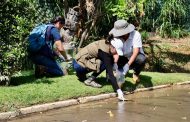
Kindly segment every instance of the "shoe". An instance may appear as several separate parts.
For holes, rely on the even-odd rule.
[[[88,79],[84,81],[85,85],[90,86],[97,88],[101,88],[103,86],[99,84],[94,81],[96,79],[93,77],[89,77]]]
[[[45,76],[46,72],[45,74],[45,66],[40,65],[36,65],[35,63],[35,77],[38,78],[43,78],[41,77]]]
[[[123,96],[118,96],[118,100],[121,101],[127,101],[127,99]]]
[[[133,80],[135,84],[141,81],[140,80],[139,75],[136,75],[134,72],[133,75]]]

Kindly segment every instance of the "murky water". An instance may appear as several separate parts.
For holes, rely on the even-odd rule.
[[[63,108],[46,112],[35,114],[22,118],[18,118],[8,122],[190,122],[190,85],[185,86],[180,86],[151,91],[133,94],[125,96],[129,99],[131,99],[134,101],[122,102],[118,102],[116,98],[106,100],[98,102],[93,102],[85,104],[77,105],[71,107]]]

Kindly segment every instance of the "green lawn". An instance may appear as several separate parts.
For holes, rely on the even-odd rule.
[[[24,72],[12,78],[11,86],[7,87],[1,87],[0,90],[0,112],[8,111],[23,107],[30,106],[35,104],[39,104],[49,102],[64,100],[73,98],[77,98],[81,96],[97,95],[97,94],[113,92],[113,90],[111,84],[105,81],[105,73],[102,74],[98,79],[99,83],[103,85],[103,88],[94,88],[86,86],[81,82],[76,79],[78,78],[74,75],[64,76],[65,77],[49,78],[35,79],[33,73],[31,72]],[[133,74],[129,73],[126,78],[126,82],[123,90],[127,90],[127,91],[142,87],[149,87],[157,85],[172,83],[186,81],[190,80],[190,75],[186,73],[167,73],[147,72],[142,72],[141,75],[141,82],[135,86],[132,82],[131,75]]]

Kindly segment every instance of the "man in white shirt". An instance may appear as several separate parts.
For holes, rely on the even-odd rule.
[[[114,28],[108,33],[111,34],[115,37],[120,38],[125,40],[124,43],[123,54],[124,52],[124,57],[120,57],[117,63],[120,71],[124,74],[122,75],[126,75],[126,73],[130,70],[128,69],[133,69],[134,71],[133,76],[133,80],[135,83],[140,81],[139,77],[140,73],[144,67],[145,66],[145,62],[146,58],[142,47],[142,41],[141,36],[139,32],[135,30],[135,26],[131,24],[124,20],[117,20],[114,24]]]

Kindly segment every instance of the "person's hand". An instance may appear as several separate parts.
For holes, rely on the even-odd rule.
[[[122,91],[120,90],[122,89],[119,89],[117,90],[118,98],[120,101],[125,101],[126,99],[125,100],[124,95]]]
[[[125,74],[129,71],[129,67],[128,63],[126,63],[123,68],[123,75],[127,75]]]

